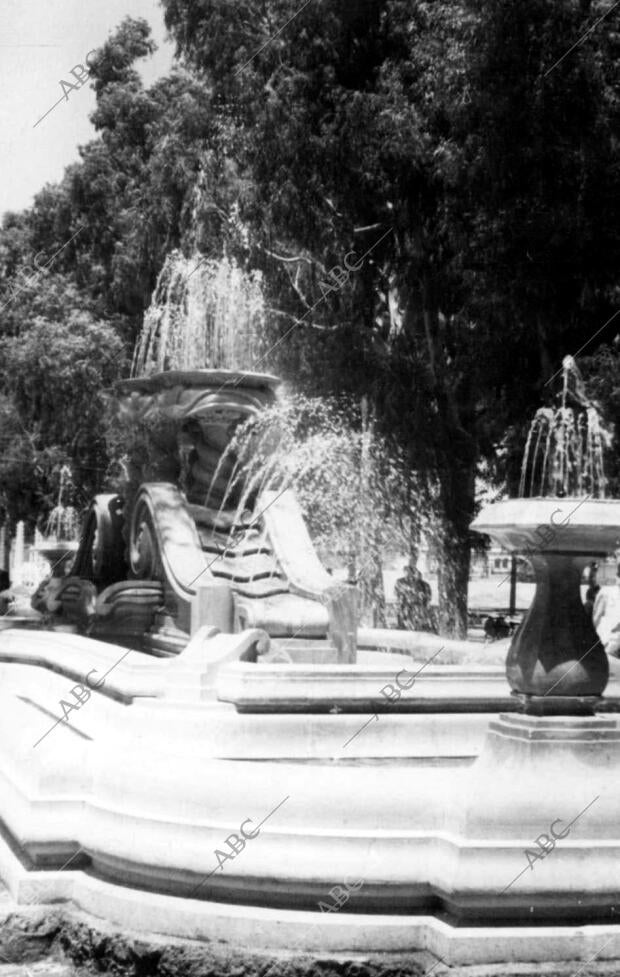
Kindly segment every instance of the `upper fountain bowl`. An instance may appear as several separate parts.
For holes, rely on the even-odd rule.
[[[187,388],[215,387],[224,392],[240,387],[275,391],[282,381],[276,376],[256,372],[221,369],[200,368],[191,370],[173,369],[144,376],[136,376],[118,381],[115,388],[124,394],[139,391],[154,392],[180,386]]]
[[[562,498],[540,497],[509,499],[492,504],[484,508],[470,526],[474,531],[487,534],[508,551],[516,553],[547,552],[601,556],[611,553],[620,547],[620,500],[586,498],[566,497]]]

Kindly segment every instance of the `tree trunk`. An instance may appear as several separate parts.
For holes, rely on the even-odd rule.
[[[438,575],[438,629],[442,636],[465,638],[467,634],[467,596],[470,561],[470,543],[469,526],[474,516],[475,478],[478,449],[474,433],[478,392],[466,373],[455,369],[450,349],[449,322],[441,312],[441,289],[433,272],[429,269],[418,279],[412,278],[402,284],[400,305],[405,311],[404,321],[405,331],[411,342],[409,352],[415,367],[414,373],[418,387],[414,427],[410,430],[408,452],[413,467],[422,459],[422,469],[438,492],[436,508]]]
[[[437,535],[438,551],[439,632],[442,636],[462,639],[467,637],[467,600],[470,564],[470,536],[469,527],[474,515],[475,493],[475,465],[473,461],[468,467],[455,464],[453,471],[444,473],[441,489],[442,510],[439,515],[439,531]]]
[[[438,588],[439,596],[438,621],[440,636],[463,639],[467,637],[467,593],[470,563],[469,547],[466,540],[449,537],[445,525],[442,529],[443,537],[439,546]]]

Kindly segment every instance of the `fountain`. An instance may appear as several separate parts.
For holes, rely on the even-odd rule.
[[[35,530],[35,542],[30,551],[40,555],[49,563],[51,579],[45,579],[32,596],[32,589],[21,588],[21,574],[24,563],[24,523],[18,523],[15,544],[15,566],[19,568],[11,590],[13,600],[10,608],[0,621],[0,628],[41,626],[46,608],[39,599],[40,590],[44,590],[49,598],[63,587],[63,579],[78,548],[79,523],[77,511],[73,507],[64,505],[66,487],[71,478],[71,469],[64,464],[60,470],[57,502],[51,512],[47,522],[45,537]]]
[[[575,482],[575,457],[588,458],[601,439],[566,411],[582,392],[571,363],[560,415],[538,416],[525,462],[527,484],[553,473],[556,497],[517,499],[489,507],[473,525],[535,559],[538,595],[508,658],[513,694],[508,694],[501,668],[441,665],[441,655],[461,651],[464,644],[412,633],[354,629],[353,607],[318,561],[293,492],[239,475],[240,458],[233,453],[238,426],[274,403],[278,381],[268,374],[227,370],[218,361],[194,370],[167,355],[157,339],[152,369],[117,385],[118,422],[128,445],[126,491],[94,498],[72,570],[59,595],[60,621],[74,620],[81,631],[7,629],[0,634],[0,873],[18,910],[32,901],[109,927],[140,931],[142,964],[151,946],[184,940],[273,957],[294,947],[308,957],[296,972],[311,973],[327,951],[347,960],[358,953],[409,954],[429,973],[441,962],[453,965],[620,957],[620,933],[615,921],[620,860],[620,733],[614,718],[591,715],[605,688],[605,660],[578,613],[578,579],[581,562],[609,549],[619,531],[616,503],[602,499],[603,471],[594,463],[585,482]],[[542,543],[536,529],[549,525],[555,534]],[[329,605],[344,627],[330,630]],[[593,498],[578,498],[579,485]]]
[[[606,686],[609,674],[608,659],[581,601],[580,586],[583,570],[589,562],[613,552],[620,544],[620,503],[604,499],[605,483],[602,454],[605,438],[595,406],[588,402],[577,367],[570,356],[563,361],[561,397],[559,407],[539,409],[529,431],[522,467],[519,498],[506,500],[487,507],[473,522],[472,529],[488,535],[512,553],[529,557],[536,576],[536,594],[532,604],[511,645],[506,663],[509,685],[520,698],[525,713],[574,715],[592,713]]]
[[[204,622],[230,633],[260,627],[273,637],[327,644],[329,624],[327,604],[322,595],[332,581],[318,560],[293,493],[238,481],[232,491],[228,484],[239,468],[230,446],[238,427],[274,402],[278,379],[250,368],[261,356],[266,333],[265,310],[259,273],[244,272],[232,259],[185,258],[176,252],[168,257],[160,274],[135,352],[131,378],[118,383],[114,398],[117,426],[126,455],[126,482],[121,495],[99,495],[93,500],[73,568],[58,597],[62,619],[86,627],[90,636],[121,642],[158,655],[178,654]]]
[[[63,465],[60,471],[58,496],[56,505],[52,510],[47,522],[44,539],[36,544],[36,550],[49,562],[52,576],[62,578],[65,574],[69,558],[75,554],[78,548],[79,525],[77,512],[73,506],[65,506],[63,501],[67,482],[71,480],[71,470],[67,465]]]
[[[350,639],[352,608],[356,600],[351,588],[337,586],[320,562],[307,529],[297,497],[286,482],[272,430],[246,424],[265,412],[269,422],[279,381],[269,374],[229,369],[255,360],[265,333],[264,311],[259,278],[245,273],[227,259],[201,263],[172,254],[161,273],[134,355],[133,377],[116,384],[115,401],[117,428],[125,453],[126,484],[120,496],[100,495],[93,502],[73,569],[57,597],[63,620],[87,628],[89,635],[164,655],[178,654],[201,624],[208,623],[230,633],[258,627],[278,642],[277,653],[286,659],[329,662],[356,658],[355,642]],[[85,616],[83,607],[94,600],[93,612]],[[187,369],[191,361],[201,368]]]
[[[484,509],[472,524],[472,529],[489,535],[509,551],[529,557],[536,573],[536,590],[533,603],[511,643],[505,666],[508,680],[522,714],[503,714],[490,723],[486,741],[472,772],[471,791],[467,799],[464,829],[470,838],[483,835],[496,841],[499,853],[508,838],[536,839],[523,847],[526,863],[511,877],[507,865],[505,883],[498,891],[499,912],[518,914],[519,909],[549,917],[562,906],[565,922],[579,918],[601,923],[614,923],[618,898],[617,867],[620,850],[618,819],[620,811],[620,730],[615,719],[594,714],[604,706],[602,698],[610,675],[608,658],[584,610],[580,595],[581,572],[590,560],[612,553],[620,544],[620,501],[604,499],[605,483],[602,452],[606,439],[594,405],[589,401],[573,358],[565,357],[562,367],[563,381],[559,407],[537,412],[527,439],[521,474],[520,498],[497,502]],[[553,852],[553,868],[537,866]],[[614,926],[609,942],[616,940]]]

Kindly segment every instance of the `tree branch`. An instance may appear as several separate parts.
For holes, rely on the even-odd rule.
[[[341,323],[337,323],[331,326],[329,326],[310,321],[304,318],[300,319],[292,314],[284,311],[272,308],[269,308],[269,312],[275,315],[283,316],[289,319],[296,325],[302,325],[309,326],[320,331],[329,332],[333,332],[340,328],[345,324]]]

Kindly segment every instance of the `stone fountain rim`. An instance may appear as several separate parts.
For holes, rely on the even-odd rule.
[[[582,514],[575,524],[590,525],[590,520],[583,521],[583,509],[587,514],[589,507],[598,508],[597,515],[600,519],[601,514],[606,511],[610,514],[615,514],[616,521],[607,523],[620,526],[620,499],[600,498],[572,496],[557,497],[547,496],[531,496],[510,498],[496,501],[485,506],[472,522],[471,527],[477,529],[482,523],[482,517],[492,513],[496,517],[500,512],[513,511],[521,512],[524,510],[545,511],[552,509],[552,515],[565,504],[577,504],[570,514],[579,510]],[[503,525],[494,519],[490,524],[495,525]]]
[[[620,544],[620,500],[583,497],[558,497],[540,496],[535,497],[504,499],[484,507],[469,527],[474,531],[490,535],[506,549],[515,552],[527,551],[601,555],[616,551]],[[551,530],[551,538],[545,538],[545,531]],[[558,512],[562,518],[554,520],[553,516]]]
[[[130,393],[137,390],[149,392],[153,392],[179,385],[187,387],[200,387],[221,385],[223,390],[229,389],[229,380],[234,379],[239,381],[233,387],[238,388],[264,389],[275,390],[282,382],[279,378],[273,375],[249,371],[204,368],[200,369],[182,370],[177,369],[164,371],[146,376],[129,378],[118,381],[115,385],[116,389],[119,393]]]
[[[60,550],[68,552],[66,553],[76,552],[79,547],[79,540],[64,540],[60,539],[55,541],[51,540],[42,540],[41,542],[32,544],[32,549],[37,552],[42,553],[59,551]]]
[[[500,499],[494,502],[488,504],[488,507],[516,503],[520,504],[533,502],[552,503],[571,501],[586,503],[587,502],[601,504],[620,503],[620,499],[602,497],[569,495],[565,496],[537,495],[535,496],[516,496]]]

